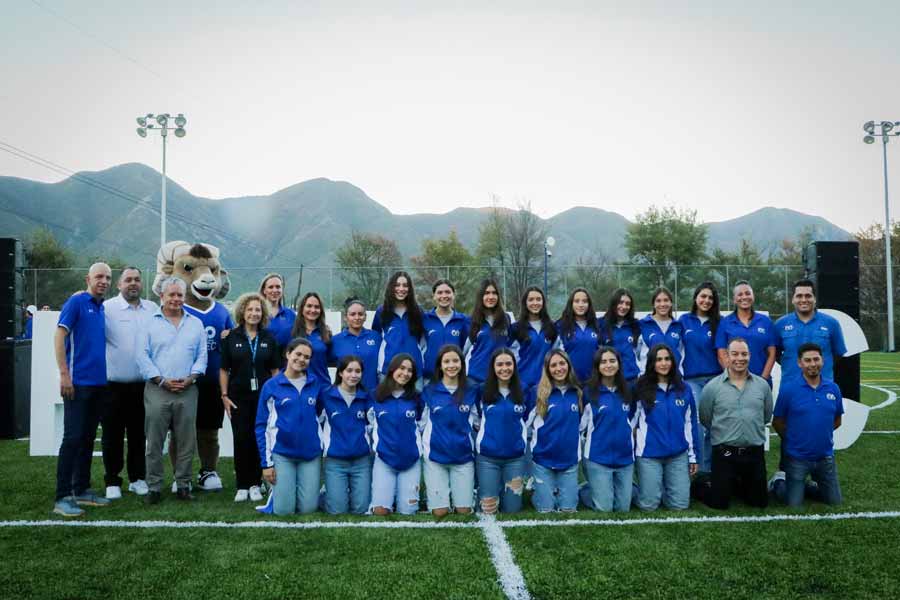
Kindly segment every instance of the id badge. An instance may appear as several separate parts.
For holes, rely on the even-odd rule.
[[[258,390],[258,381],[256,377],[255,376],[251,378],[250,383],[250,391],[254,391],[254,392]]]

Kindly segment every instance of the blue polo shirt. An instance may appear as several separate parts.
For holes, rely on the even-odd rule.
[[[767,351],[769,347],[776,347],[776,342],[774,332],[774,325],[768,316],[755,312],[748,326],[744,325],[737,316],[736,311],[720,319],[714,346],[718,349],[726,349],[729,341],[736,337],[741,337],[747,341],[750,353],[749,371],[757,375],[761,375],[767,359]]]
[[[221,331],[234,329],[235,325],[227,308],[219,302],[213,301],[206,310],[200,310],[185,303],[183,307],[184,311],[200,319],[207,335],[207,367],[206,372],[202,379],[218,386],[221,360]]]
[[[803,376],[787,381],[782,381],[773,415],[785,420],[787,429],[784,444],[785,452],[792,458],[809,461],[817,461],[833,455],[833,441],[834,419],[843,414],[842,396],[839,387],[832,381],[822,378],[818,387],[812,388]]]
[[[722,368],[718,361],[714,338],[712,334],[710,319],[703,321],[694,314],[687,313],[678,318],[683,330],[682,338],[684,356],[682,366],[682,370],[685,378],[689,378],[716,375],[722,373]]]
[[[338,334],[333,336],[328,351],[328,362],[335,365],[343,356],[352,355],[359,357],[363,363],[362,386],[370,392],[374,392],[378,382],[378,356],[382,340],[381,334],[370,329],[362,328],[359,335],[354,335],[346,328]]]
[[[291,339],[291,333],[296,317],[296,313],[291,309],[284,306],[281,306],[277,314],[271,317],[267,329],[273,334],[280,349],[278,354],[287,346]]]
[[[426,378],[431,378],[434,374],[437,355],[441,347],[447,344],[457,345],[461,351],[469,334],[470,319],[466,314],[454,311],[445,325],[435,308],[423,314],[423,325],[426,346],[423,361],[423,373]]]
[[[102,299],[96,300],[90,293],[85,291],[71,297],[64,303],[57,325],[67,330],[66,345],[66,358],[73,385],[78,386],[103,386],[107,385],[106,362],[105,319]]]
[[[814,342],[822,348],[823,367],[821,373],[823,379],[833,380],[834,358],[842,356],[847,352],[841,327],[837,320],[816,310],[809,322],[804,323],[795,312],[783,316],[775,324],[776,345],[781,355],[782,380],[799,376],[801,372],[797,364],[797,350],[803,343]]]

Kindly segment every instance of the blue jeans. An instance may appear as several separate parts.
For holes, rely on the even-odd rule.
[[[712,470],[712,447],[710,433],[702,424],[698,422],[698,429],[700,440],[695,441],[694,447],[699,471],[710,473]],[[685,380],[692,392],[697,410],[699,411],[700,398],[703,389],[708,382],[716,376],[707,376],[695,377]]]
[[[816,461],[807,461],[784,455],[784,469],[786,478],[783,483],[779,482],[774,486],[774,491],[779,500],[792,507],[801,506],[804,500],[804,495],[831,505],[842,504],[842,495],[837,477],[836,463],[833,456],[826,457]],[[811,481],[807,486],[806,479],[809,474]]]
[[[614,510],[618,512],[628,512],[632,501],[633,485],[633,463],[622,467],[608,467],[586,459],[583,464],[588,483],[580,488],[579,493],[582,504],[597,511],[609,512]]]
[[[471,509],[474,501],[474,475],[475,469],[473,461],[461,464],[442,464],[424,458],[424,475],[428,506],[429,510],[449,509],[451,505],[455,508],[462,508]]]
[[[330,514],[341,514],[349,512],[356,514],[365,514],[369,508],[371,496],[371,484],[372,462],[371,456],[367,455],[353,459],[344,459],[329,457],[324,458],[324,477],[325,483],[324,510]]]
[[[668,509],[683,510],[689,508],[690,490],[690,480],[687,451],[680,454],[666,458],[650,458],[640,457],[636,458],[636,464],[638,475],[638,481],[636,497],[636,503],[641,510],[648,511],[656,510],[659,506],[661,501]]]
[[[404,515],[412,515],[418,511],[419,503],[419,488],[421,469],[421,461],[417,460],[411,467],[404,471],[396,470],[383,461],[376,454],[372,471],[372,486],[371,503],[372,507],[380,507],[390,510],[396,505],[396,513]]]
[[[534,479],[534,488],[532,498],[532,504],[537,511],[543,513],[558,510],[564,512],[573,512],[577,510],[578,496],[578,463],[566,469],[562,470],[549,469],[533,461],[532,468]]]
[[[501,459],[493,458],[479,454],[476,458],[476,469],[479,485],[479,499],[482,503],[486,498],[499,498],[499,511],[505,513],[512,513],[520,511],[522,507],[522,496],[524,488],[524,478],[525,460],[524,456],[507,459]],[[517,488],[514,479],[519,479]]]
[[[90,486],[91,467],[95,438],[103,407],[107,401],[108,391],[107,386],[75,386],[73,399],[64,400],[64,426],[63,437],[58,456],[57,471],[56,500],[72,495],[83,495]]]
[[[321,457],[306,461],[272,453],[276,480],[273,492],[273,510],[276,515],[289,515],[298,512],[302,514],[312,513],[317,509],[320,485],[320,473]]]

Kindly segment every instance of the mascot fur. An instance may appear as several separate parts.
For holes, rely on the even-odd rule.
[[[219,454],[218,430],[223,426],[223,410],[218,380],[219,372],[219,345],[221,336],[235,326],[227,309],[216,301],[226,296],[230,287],[228,275],[219,262],[220,253],[218,248],[209,244],[172,241],[162,246],[157,255],[157,271],[152,288],[157,297],[161,295],[161,283],[170,276],[178,277],[186,283],[185,311],[201,319],[207,334],[207,345],[209,360],[206,374],[197,380],[198,396],[197,421],[197,448],[201,464],[198,486],[203,490],[214,491],[222,489],[221,480],[216,471]],[[176,454],[176,440],[172,438],[168,446],[174,467]]]

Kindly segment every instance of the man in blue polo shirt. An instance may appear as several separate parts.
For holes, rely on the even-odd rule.
[[[770,483],[770,488],[778,498],[790,506],[801,506],[805,495],[832,505],[841,504],[842,498],[834,456],[833,431],[840,426],[843,409],[840,389],[835,383],[822,377],[823,361],[822,350],[816,343],[805,343],[798,348],[798,366],[801,376],[782,383],[774,410],[773,427],[782,439],[784,471],[776,472]],[[812,480],[806,485],[807,474]]]
[[[836,361],[847,352],[841,327],[837,320],[816,310],[815,284],[806,278],[794,282],[792,290],[792,301],[795,311],[780,318],[775,325],[777,348],[781,355],[782,380],[800,377],[797,349],[803,344],[811,342],[817,344],[822,350],[823,365],[821,375],[824,379],[833,380],[833,369]]]
[[[85,512],[78,506],[106,506],[110,500],[98,496],[89,488],[94,443],[102,409],[107,401],[106,349],[103,298],[111,283],[111,269],[106,263],[94,263],[86,276],[87,290],[70,297],[63,306],[54,339],[55,355],[60,377],[60,390],[64,403],[63,438],[58,455],[56,497],[53,512],[64,517],[79,517]]]

